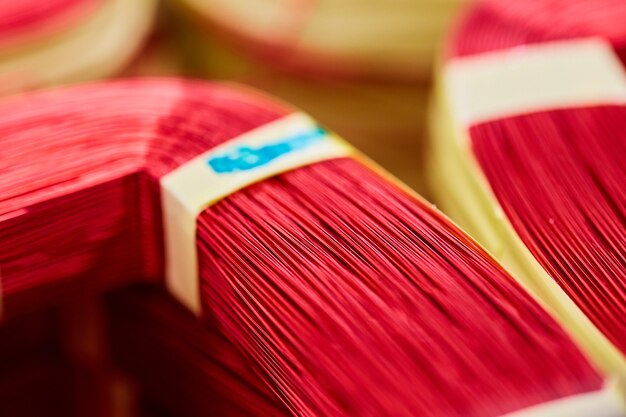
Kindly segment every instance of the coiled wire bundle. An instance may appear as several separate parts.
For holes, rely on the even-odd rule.
[[[626,311],[626,236],[624,184],[626,180],[623,159],[626,148],[626,74],[623,68],[626,34],[623,22],[626,17],[626,3],[618,1],[547,1],[511,2],[492,0],[476,6],[467,13],[451,36],[439,73],[438,98],[433,120],[432,169],[440,204],[456,219],[476,236],[537,295],[543,300],[591,355],[607,369],[625,372],[626,324],[621,318]]]
[[[609,371],[605,377],[596,371],[556,322],[482,249],[442,215],[303,114],[264,95],[238,87],[178,80],[157,79],[112,82],[44,92],[5,101],[0,109],[1,170],[0,197],[2,282],[5,320],[32,307],[32,300],[78,297],[85,288],[98,291],[141,281],[163,283],[208,325],[216,323],[229,341],[256,367],[261,379],[289,412],[304,416],[332,415],[341,416],[497,416],[534,406],[562,408],[562,402],[586,415],[624,415]],[[212,199],[192,202],[188,191],[198,184]],[[178,203],[182,216],[168,216]],[[226,192],[213,189],[225,185],[231,187]]]

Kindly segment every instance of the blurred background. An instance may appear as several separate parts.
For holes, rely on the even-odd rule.
[[[0,93],[7,95],[34,89],[98,79],[138,76],[182,76],[234,81],[269,92],[308,112],[419,191],[425,191],[420,176],[420,146],[423,142],[425,108],[434,60],[444,32],[458,9],[470,0],[107,0],[1,0],[0,5]]]
[[[0,96],[11,96],[38,89],[100,79],[145,76],[180,76],[237,82],[271,93],[309,113],[426,197],[430,195],[424,182],[425,122],[431,76],[443,35],[467,0],[7,0],[0,0]],[[171,326],[179,328],[192,320],[156,290],[147,303],[154,315],[145,317],[131,307],[136,288],[102,298],[86,291],[82,300],[60,305],[35,305],[16,320],[0,325],[0,416],[59,416],[278,415],[272,407],[260,410],[260,404],[273,404],[269,393],[258,393],[259,404],[241,405],[235,393],[219,388],[228,375],[234,378],[247,370],[234,359],[229,368],[198,356],[183,341],[173,346],[143,325],[156,317],[172,317]],[[135,357],[125,357],[115,345],[137,346]],[[187,362],[177,364],[166,361],[175,352],[186,352]],[[216,330],[215,339],[204,341],[219,349],[221,342]],[[166,362],[169,372],[154,372],[156,365]],[[162,395],[167,387],[175,399]],[[162,355],[149,354],[146,345]],[[257,388],[243,386],[243,392]],[[188,378],[194,385],[184,385]]]

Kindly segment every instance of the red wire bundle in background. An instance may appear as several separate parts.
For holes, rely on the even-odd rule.
[[[177,20],[176,33],[180,49],[194,74],[198,76],[232,80],[264,90],[301,108],[342,136],[416,190],[424,192],[421,152],[406,152],[423,144],[426,104],[434,53],[448,23],[465,0],[434,1],[430,0],[387,1],[383,0],[302,0],[277,2],[254,0],[172,0],[167,3]]]
[[[461,223],[477,230],[477,236],[498,233],[512,225],[516,233],[532,255],[526,258],[504,238],[496,239],[496,243],[483,242],[513,269],[526,272],[538,288],[546,286],[542,277],[529,266],[534,257],[549,276],[575,304],[622,353],[619,361],[623,366],[626,349],[626,282],[626,172],[624,161],[626,153],[626,75],[616,62],[608,67],[621,82],[604,100],[592,98],[571,104],[557,103],[470,124],[467,128],[470,151],[462,150],[458,154],[477,162],[480,170],[449,176],[448,184],[457,184],[457,191],[473,190],[469,200],[480,200],[481,209],[469,215],[471,204],[467,199],[455,205]],[[490,0],[473,8],[462,20],[449,42],[447,61],[453,63],[501,53],[501,59],[493,59],[492,74],[509,64],[507,60],[518,59],[542,46],[557,48],[590,39],[595,43],[603,43],[624,61],[626,54],[626,2],[613,0],[591,1],[559,1],[537,0],[521,2]],[[598,72],[585,79],[584,66],[590,59],[583,59],[562,68],[562,90],[569,91],[607,80]],[[581,326],[580,320],[569,316],[555,292],[551,291],[544,298],[571,330]],[[465,166],[469,164],[457,160],[454,152],[440,151],[439,166],[450,165]],[[541,67],[534,82],[537,90],[549,90],[552,85],[545,85],[548,69]],[[506,216],[485,208],[492,204],[500,206]],[[440,187],[442,201],[446,201],[451,190]],[[587,333],[581,336],[582,343],[594,343]],[[481,193],[481,185],[484,175],[489,190]],[[465,178],[480,178],[478,183],[469,184]],[[492,192],[498,203],[488,203]],[[501,102],[512,101],[504,95]],[[605,352],[600,356],[616,356]],[[493,74],[488,83],[495,83]]]
[[[44,86],[112,76],[129,62],[142,44],[150,29],[156,8],[156,0],[4,0],[0,6],[0,94],[13,93]]]
[[[554,321],[478,246],[427,204],[355,159],[339,158],[296,169],[255,184],[225,198],[203,211],[196,221],[202,307],[210,324],[214,319],[231,342],[259,367],[262,379],[296,415],[378,416],[496,416],[543,402],[602,389],[603,380]],[[294,111],[260,94],[218,85],[170,80],[140,80],[90,85],[46,92],[7,101],[0,106],[0,234],[2,273],[6,318],[29,308],[31,299],[77,296],[84,287],[109,288],[139,280],[160,281],[164,270],[159,179],[194,157],[245,132],[288,115]]]
[[[624,59],[626,47],[626,30],[623,24],[626,5],[621,0],[529,0],[522,2],[509,2],[502,0],[486,0],[472,8],[461,21],[448,45],[449,57],[466,56],[479,53],[553,41],[591,37],[602,37],[613,45],[617,54]]]

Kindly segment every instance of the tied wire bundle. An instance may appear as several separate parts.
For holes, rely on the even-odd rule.
[[[64,84],[73,81],[89,80],[113,75],[126,65],[140,47],[150,28],[156,8],[156,0],[1,0],[0,5],[0,94],[8,94],[50,85]]]
[[[614,90],[614,97],[622,96],[622,100],[595,100],[567,105],[548,106],[474,123],[466,129],[468,138],[459,139],[450,129],[458,120],[449,119],[451,98],[450,90],[439,90],[437,133],[433,142],[433,170],[440,181],[437,187],[441,192],[437,201],[463,225],[474,231],[477,237],[510,268],[516,271],[557,313],[571,332],[579,332],[579,338],[607,368],[625,371],[626,333],[626,206],[624,157],[626,153],[626,108],[623,88]],[[626,56],[626,3],[621,1],[558,1],[538,0],[518,2],[492,0],[476,6],[461,21],[449,41],[446,60],[455,62],[489,53],[510,53],[492,64],[493,71],[507,65],[506,58],[519,57],[536,47],[564,44],[591,37],[594,42],[606,42],[610,51],[623,61]],[[603,74],[588,79],[581,75],[584,61],[563,68],[564,89],[568,91],[603,80]],[[544,73],[536,74],[535,89],[551,89],[543,77]],[[602,333],[597,335],[577,313],[579,308]],[[617,79],[626,79],[616,57],[614,65]],[[603,334],[615,347],[602,340]]]
[[[196,220],[200,294],[205,323],[216,322],[229,340],[260,369],[261,378],[292,413],[302,416],[495,416],[558,399],[602,390],[604,381],[555,321],[478,246],[430,206],[356,159],[338,158],[289,171],[240,190],[203,211]],[[78,285],[125,285],[137,278],[157,283],[164,274],[159,179],[201,153],[254,128],[293,113],[291,109],[257,93],[220,85],[174,80],[140,80],[91,85],[47,92],[5,102],[0,109],[1,166],[0,216],[5,314],[8,318],[36,287],[52,286],[74,296]]]
[[[215,1],[199,0],[171,0],[169,4],[177,16],[181,50],[185,51],[190,70],[197,75],[233,80],[261,89],[292,103],[327,125],[412,187],[423,192],[420,153],[406,153],[405,148],[422,143],[429,78],[435,48],[448,22],[464,0],[404,0],[400,1],[364,0],[290,0],[286,1],[240,0]]]

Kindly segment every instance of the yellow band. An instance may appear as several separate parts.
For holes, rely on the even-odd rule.
[[[614,383],[599,391],[581,394],[568,397],[531,407],[520,411],[507,414],[501,417],[611,417],[622,417],[626,416],[626,411],[620,395],[618,385]]]

